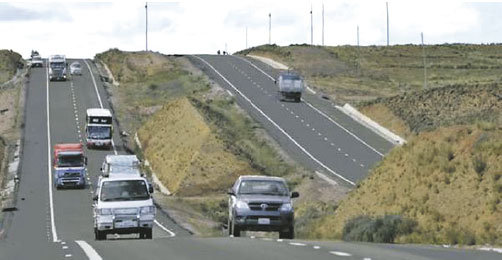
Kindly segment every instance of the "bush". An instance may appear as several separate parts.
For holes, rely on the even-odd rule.
[[[398,215],[385,215],[387,216],[373,218],[366,216],[359,216],[348,221],[344,227],[342,233],[343,240],[348,241],[376,242],[379,243],[393,243],[397,236],[404,235],[412,233],[417,225],[418,224],[414,221]]]

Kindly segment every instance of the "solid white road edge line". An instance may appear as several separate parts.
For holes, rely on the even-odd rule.
[[[46,71],[46,102],[47,134],[48,164],[49,196],[50,215],[51,221],[51,227],[53,242],[58,242],[58,238],[55,223],[54,213],[53,192],[52,172],[51,155],[51,149],[50,126],[50,116],[49,93],[49,84],[48,65]]]
[[[91,69],[87,61],[85,60],[83,60],[87,66],[92,79],[95,91],[98,98],[99,103],[101,108],[103,108],[103,106],[100,95],[98,91],[96,82]],[[160,227],[162,229],[171,235],[171,237],[175,237],[175,233],[166,228],[162,225],[156,220],[154,220],[154,223]],[[115,156],[116,155],[118,154],[113,139],[111,141]]]
[[[158,226],[163,230],[170,234],[172,236],[170,237],[175,237],[176,235],[175,233],[165,227],[155,219],[154,218],[154,223]]]
[[[378,151],[365,142],[354,134],[339,124],[324,113],[313,106],[302,98],[302,102],[303,100],[308,106],[312,108],[326,118],[331,122],[335,124],[341,128],[352,136],[357,140],[365,145],[372,150],[378,154],[383,157],[383,154]],[[245,59],[241,57],[235,56],[236,57],[252,65],[252,66],[275,82],[275,79],[271,76],[246,59]],[[308,87],[306,88],[315,94],[313,90]]]
[[[93,83],[94,87],[98,100],[100,107],[103,108],[103,104],[99,93],[98,91],[96,82],[92,71],[90,66],[87,61],[87,60],[84,59],[83,61],[84,61],[89,70],[89,72],[91,76]],[[118,155],[113,139],[112,137],[111,141],[115,156],[116,155]]]
[[[86,241],[78,240],[74,241],[80,246],[89,259],[90,260],[102,260],[102,258]]]
[[[269,117],[259,108],[246,96],[229,81],[218,71],[211,65],[206,61],[200,57],[196,56],[192,56],[199,59],[203,62],[213,70],[231,87],[248,102],[250,103],[253,108],[254,108],[271,123],[281,132],[289,139],[309,157],[314,161],[331,173],[335,175],[355,187],[355,183],[344,177],[336,172],[325,165],[311,154],[294,139],[283,129]]]

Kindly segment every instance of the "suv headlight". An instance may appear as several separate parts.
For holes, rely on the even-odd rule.
[[[112,215],[112,209],[110,208],[100,208],[102,209],[98,209],[98,215]]]
[[[292,207],[291,203],[285,203],[280,207],[280,211],[292,211]]]
[[[243,201],[237,201],[236,206],[237,209],[249,209],[249,207],[247,203]]]
[[[150,214],[154,214],[155,212],[155,207],[153,206],[146,206],[144,207],[140,207],[140,214],[143,215]]]

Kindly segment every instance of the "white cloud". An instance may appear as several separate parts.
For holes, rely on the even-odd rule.
[[[268,43],[268,14],[272,13],[272,42],[281,45],[310,43],[310,8],[312,4],[314,21],[314,44],[321,44],[321,16],[322,0],[280,1],[253,0],[237,1],[201,1],[155,2],[149,4],[149,49],[166,53],[214,53],[227,47],[230,53],[245,48],[245,28],[248,27],[248,47]],[[145,46],[145,10],[143,1],[124,1],[108,3],[89,2],[79,3],[65,1],[60,3],[0,3],[0,30],[2,34],[0,49],[12,49],[28,56],[31,49],[37,49],[44,55],[63,53],[71,57],[92,57],[97,53],[115,47],[126,50],[143,50]],[[461,42],[474,43],[502,41],[502,35],[499,31],[502,24],[497,14],[502,13],[502,3],[464,3],[456,1],[389,1],[390,21],[390,44],[420,43],[420,32],[424,32],[427,43]],[[384,45],[386,41],[386,20],[385,1],[326,1],[324,2],[325,12],[325,44],[330,45],[356,44],[356,27],[360,26],[360,42],[364,45]]]

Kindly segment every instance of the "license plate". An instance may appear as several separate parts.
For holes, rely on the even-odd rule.
[[[265,225],[269,225],[270,223],[270,219],[268,218],[259,218],[258,220],[258,224]]]
[[[135,220],[123,220],[119,222],[115,222],[115,227],[118,228],[124,228],[137,227],[137,221]]]

